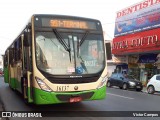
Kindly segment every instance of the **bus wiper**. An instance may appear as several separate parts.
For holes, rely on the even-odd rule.
[[[81,56],[77,57],[81,59],[80,65],[81,63],[82,68],[88,73],[88,71],[85,65],[84,61]]]
[[[70,39],[68,37],[68,42],[69,52],[70,64],[71,62],[71,52],[70,43]]]
[[[80,41],[79,45],[80,47],[89,33],[89,31],[86,31],[81,40]]]
[[[56,37],[63,46],[67,52],[68,50],[69,52],[69,48],[67,44],[63,39],[61,35],[60,35],[56,29],[53,29],[53,31],[56,36]]]
[[[53,31],[56,37],[62,45],[67,52],[68,50],[69,54],[70,61],[71,63],[71,54],[70,43],[68,46],[67,44],[59,33],[56,29],[53,29]]]
[[[79,51],[80,47],[89,33],[89,31],[86,31],[81,40],[78,40],[77,45],[77,57],[79,57],[79,53],[80,49]]]

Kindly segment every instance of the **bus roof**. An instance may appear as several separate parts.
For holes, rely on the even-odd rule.
[[[85,20],[96,21],[101,22],[97,19],[89,18],[76,16],[64,15],[50,14],[35,14],[31,16],[36,17],[42,17],[46,18],[44,17],[48,18],[55,17],[63,18],[67,18],[70,19],[68,18],[72,19],[70,18],[75,19],[81,19]]]

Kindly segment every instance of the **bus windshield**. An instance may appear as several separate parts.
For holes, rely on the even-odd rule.
[[[86,36],[86,33],[76,33],[62,32],[58,32],[59,36],[53,31],[54,32],[36,32],[36,61],[38,69],[44,72],[55,75],[73,75],[71,74],[77,75],[90,74],[94,74],[99,72],[103,70],[105,66],[104,50],[103,39],[102,35],[98,34],[94,34],[88,33]],[[60,36],[61,40],[59,38]],[[85,39],[84,37],[85,34]]]

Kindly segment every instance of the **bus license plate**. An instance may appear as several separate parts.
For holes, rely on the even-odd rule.
[[[73,102],[78,102],[82,101],[82,98],[80,97],[72,97],[74,98],[70,98],[70,102],[72,103]]]

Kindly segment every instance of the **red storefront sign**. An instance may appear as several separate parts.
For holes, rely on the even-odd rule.
[[[160,28],[156,29],[155,29],[141,32],[133,34],[117,37],[113,39],[112,48],[112,54],[119,55],[131,54],[136,53],[134,54],[143,53],[152,53],[156,51],[160,51]]]

